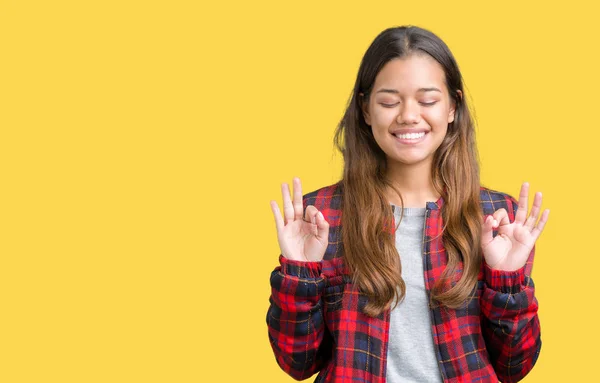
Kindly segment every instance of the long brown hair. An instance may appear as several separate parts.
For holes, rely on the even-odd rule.
[[[358,288],[369,297],[364,313],[374,316],[379,315],[393,303],[401,301],[405,294],[405,284],[401,277],[401,264],[394,239],[384,224],[393,221],[393,213],[386,196],[386,190],[394,190],[399,196],[403,207],[402,195],[386,177],[386,156],[377,144],[361,110],[361,102],[367,102],[377,75],[386,63],[393,59],[407,57],[412,54],[427,54],[437,61],[444,70],[446,85],[455,107],[454,121],[448,125],[447,133],[442,143],[434,155],[432,173],[434,187],[444,200],[442,215],[444,223],[442,238],[448,257],[448,265],[432,290],[431,299],[448,307],[456,307],[465,302],[475,286],[481,263],[480,241],[481,219],[479,170],[473,121],[464,97],[463,80],[457,64],[447,45],[432,32],[415,26],[401,26],[387,29],[380,33],[371,44],[362,59],[353,91],[344,115],[335,132],[334,143],[344,156],[343,177],[341,183],[343,190],[342,236],[345,261]],[[462,274],[452,287],[449,283],[462,265]]]

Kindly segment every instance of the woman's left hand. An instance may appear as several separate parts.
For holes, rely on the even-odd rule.
[[[496,211],[485,219],[482,229],[482,248],[485,261],[491,268],[500,270],[511,271],[517,270],[524,266],[536,241],[539,237],[548,219],[549,209],[544,210],[538,222],[542,199],[541,191],[536,193],[530,214],[527,216],[528,205],[529,183],[524,183],[521,188],[516,215],[514,222],[510,223],[507,211],[503,208]],[[499,234],[493,237],[493,231],[496,227]]]

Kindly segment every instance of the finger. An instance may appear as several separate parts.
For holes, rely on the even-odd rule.
[[[317,232],[317,238],[323,241],[328,241],[328,237],[329,225],[327,221],[325,219],[322,213],[321,214],[320,210],[316,216]]]
[[[293,197],[294,219],[302,219],[304,211],[303,207],[301,182],[299,178],[295,177],[293,180]]]
[[[319,211],[318,210],[315,206],[311,205],[308,205],[306,209],[305,218],[304,220],[311,223],[316,224],[315,218]]]
[[[525,223],[525,226],[529,228],[530,232],[533,229],[538,219],[540,210],[541,210],[542,198],[542,193],[538,191],[535,195],[534,200],[530,214]]]
[[[491,225],[495,228],[497,228],[500,226],[506,225],[510,225],[510,222],[508,214],[506,210],[507,209],[501,208],[494,212],[492,216],[493,218],[493,225]]]
[[[283,209],[284,213],[285,223],[286,224],[289,222],[294,220],[294,210],[290,196],[289,186],[287,183],[283,183],[282,186]]]
[[[481,236],[482,240],[482,246],[485,246],[490,243],[493,239],[493,223],[494,219],[493,216],[489,215],[490,216],[487,216],[483,223],[482,228],[482,232]]]
[[[529,183],[525,182],[522,186],[520,192],[517,212],[515,218],[515,223],[523,224],[526,220],[528,207],[528,203]]]
[[[542,213],[542,215],[536,227],[531,232],[534,239],[535,240],[537,240],[541,234],[545,226],[549,216],[550,211],[551,210],[547,209]]]
[[[274,217],[276,226],[278,233],[282,231],[284,226],[284,222],[278,205],[275,201],[271,200],[270,203],[271,207]]]
[[[309,205],[306,209],[305,217],[305,221],[312,223],[315,226],[312,226],[312,234],[317,235],[318,235],[318,229],[316,223],[316,217],[319,212],[317,208],[313,205]]]

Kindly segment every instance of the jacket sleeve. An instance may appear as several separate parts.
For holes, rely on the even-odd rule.
[[[500,381],[505,382],[517,382],[524,378],[535,365],[541,349],[541,335],[538,314],[538,303],[534,293],[534,283],[530,276],[535,252],[535,246],[531,252],[527,262],[521,269],[514,271],[504,271],[492,269],[483,261],[485,284],[481,297],[482,329],[490,359]],[[508,206],[509,214],[512,223],[517,204],[515,200],[511,198],[512,206]]]
[[[330,334],[325,327],[322,304],[322,292],[326,283],[326,279],[321,272],[321,262],[305,262],[289,260],[280,255],[279,259],[280,265],[272,272],[270,282],[272,290],[270,300],[270,306],[267,313],[267,322],[269,339],[277,361],[281,368],[295,379],[302,380],[312,376],[315,372],[319,371],[330,356],[332,346]]]

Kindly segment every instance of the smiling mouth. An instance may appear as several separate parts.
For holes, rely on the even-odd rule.
[[[409,133],[399,134],[401,133],[393,134],[393,135],[398,138],[402,140],[417,140],[425,136],[426,134],[426,132],[421,132],[417,133]]]

